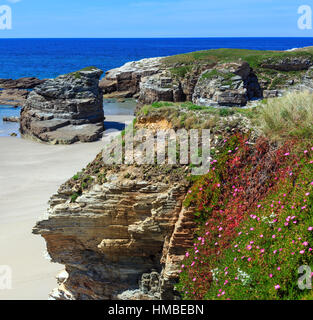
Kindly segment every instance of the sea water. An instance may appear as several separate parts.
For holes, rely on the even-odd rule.
[[[235,48],[259,50],[286,50],[313,45],[313,38],[162,38],[152,39],[0,39],[0,78],[36,77],[42,79],[53,78],[59,75],[75,71],[88,66],[95,66],[105,71],[118,67],[129,61],[139,60],[144,58],[165,56],[202,50],[225,48]],[[135,101],[126,100],[124,103],[108,101],[103,102],[105,115],[128,115],[133,113],[135,106]],[[5,106],[0,106],[0,136],[7,136],[14,132],[18,134],[18,123],[3,123],[2,116],[18,116],[20,110]]]

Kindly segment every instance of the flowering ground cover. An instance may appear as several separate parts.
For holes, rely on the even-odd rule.
[[[289,139],[278,146],[263,138],[259,138],[255,145],[250,145],[244,135],[236,134],[225,142],[224,150],[212,163],[210,172],[195,182],[184,204],[194,208],[195,217],[199,224],[199,230],[193,247],[188,251],[181,267],[180,279],[177,289],[184,299],[230,299],[234,300],[267,299],[306,299],[313,298],[310,291],[301,291],[298,286],[298,268],[303,265],[313,266],[313,143],[308,139]]]

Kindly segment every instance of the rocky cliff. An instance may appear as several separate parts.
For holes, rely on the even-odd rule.
[[[312,89],[312,83],[305,80],[311,77],[313,61],[313,48],[305,48],[292,51],[255,51],[232,49],[209,50],[169,57],[146,59],[140,61],[128,63],[121,67],[107,72],[100,85],[106,95],[122,97],[137,97],[140,105],[149,104],[158,101],[167,101],[178,102],[191,101],[195,104],[207,106],[244,106],[256,99],[281,96],[285,91],[304,89],[302,88]]]
[[[88,167],[61,186],[57,194],[51,198],[48,219],[38,222],[33,233],[40,234],[46,241],[48,250],[53,262],[57,262],[65,265],[65,271],[58,277],[59,287],[50,294],[56,299],[178,299],[174,286],[178,279],[181,262],[187,249],[193,244],[196,225],[194,218],[193,208],[185,208],[183,204],[191,183],[188,178],[190,171],[189,166],[147,165],[123,165],[107,166],[103,162],[101,153]],[[223,139],[237,131],[249,132],[252,124],[243,116],[237,115],[226,116],[217,122],[207,120],[213,119],[216,115],[190,111],[171,107],[152,109],[138,116],[135,129],[177,128],[177,119],[188,117],[193,118],[196,127],[211,128],[213,133],[211,143],[213,150],[217,150],[223,143]]]
[[[55,79],[50,79],[35,87],[33,91],[29,94],[21,112],[20,126],[20,130],[23,136],[45,142],[52,143],[70,144],[78,141],[85,142],[95,141],[102,136],[104,115],[103,112],[103,101],[102,94],[99,88],[99,80],[103,72],[97,68],[91,67],[69,74],[60,76]]]
[[[124,166],[114,169],[107,168],[101,164],[99,156],[84,174],[83,180],[88,176],[100,170],[97,176],[92,175],[87,179],[94,179],[90,187],[73,201],[75,190],[80,189],[80,181],[72,180],[60,188],[57,195],[53,196],[50,202],[49,219],[38,223],[33,232],[41,234],[46,239],[48,251],[53,261],[66,265],[66,276],[59,280],[59,288],[52,293],[54,299],[174,299],[173,284],[178,276],[179,264],[183,257],[186,249],[191,245],[193,238],[192,214],[181,207],[189,184],[185,180],[181,171],[177,169],[167,176],[166,171],[158,170],[147,167],[143,168],[128,167]]]
[[[195,208],[183,206],[191,185],[190,166],[128,165],[105,165],[100,153],[91,164],[60,187],[57,194],[51,197],[48,219],[38,222],[33,232],[44,237],[51,260],[65,265],[65,271],[58,276],[58,287],[50,295],[56,299],[178,299],[174,286],[178,279],[186,249],[193,247],[197,225],[195,221]],[[210,108],[206,106],[244,106],[254,99],[279,95],[286,90],[312,89],[312,49],[292,52],[254,52],[238,50],[226,51],[220,50],[190,54],[174,57],[148,59],[127,64],[121,68],[109,71],[100,84],[105,95],[116,96],[138,97],[140,106],[137,111],[135,129],[211,129],[211,157],[220,155],[228,140],[238,132],[245,137],[245,144],[253,147],[260,133],[254,122],[257,108]],[[226,154],[234,152],[228,147]],[[232,164],[236,167],[237,157]]]

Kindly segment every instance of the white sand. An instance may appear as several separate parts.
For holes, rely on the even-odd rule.
[[[59,271],[63,270],[63,266],[49,262],[44,256],[45,242],[43,238],[32,234],[32,228],[47,210],[47,203],[51,195],[55,193],[59,186],[94,159],[96,155],[103,147],[103,142],[88,143],[65,146],[55,146],[38,143],[32,141],[10,137],[0,137],[0,265],[9,265],[13,272],[13,290],[0,290],[0,300],[16,299],[39,300],[46,300],[50,291],[57,286],[55,277]],[[106,121],[121,122],[132,119],[130,116],[109,116]]]

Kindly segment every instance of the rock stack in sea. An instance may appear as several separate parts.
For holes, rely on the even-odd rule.
[[[94,67],[89,67],[79,71],[57,77],[57,78],[48,80],[36,87],[28,96],[25,104],[21,112],[20,127],[21,134],[26,137],[44,142],[56,144],[71,144],[79,141],[84,142],[91,142],[97,140],[102,137],[104,116],[103,109],[103,100],[102,93],[99,87],[99,80],[103,71]]]

